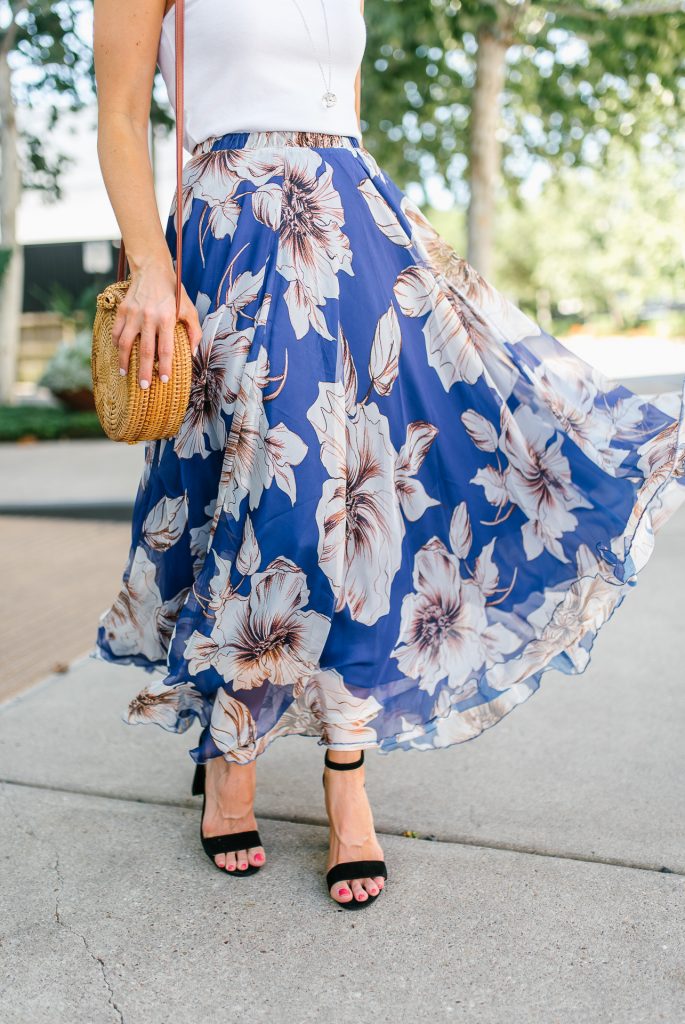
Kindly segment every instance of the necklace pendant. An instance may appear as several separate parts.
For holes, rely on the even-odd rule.
[[[325,106],[329,108],[335,105],[337,101],[337,97],[332,91],[328,90],[323,94],[322,99]]]

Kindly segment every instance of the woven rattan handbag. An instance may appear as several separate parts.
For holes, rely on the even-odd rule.
[[[182,217],[183,85],[183,14],[184,0],[175,0],[176,161],[177,167],[176,218],[176,317],[172,370],[169,381],[161,383],[156,359],[149,388],[143,390],[138,383],[140,334],[135,340],[131,349],[127,375],[123,376],[119,373],[118,351],[112,340],[112,330],[119,305],[126,295],[131,281],[130,274],[125,278],[127,262],[123,239],[120,245],[117,281],[109,285],[97,296],[97,308],[94,321],[91,366],[96,410],[103,429],[110,439],[129,443],[171,437],[178,432],[188,405],[192,374],[192,359],[189,338],[185,323],[179,320],[181,293],[182,253],[181,223]]]

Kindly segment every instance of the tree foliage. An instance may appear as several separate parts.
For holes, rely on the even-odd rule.
[[[363,109],[365,142],[402,186],[435,174],[457,191],[469,162],[470,98],[475,79],[479,32],[489,31],[508,43],[505,89],[501,107],[504,181],[514,188],[529,175],[532,162],[542,160],[553,166],[602,165],[610,139],[616,135],[637,143],[646,132],[657,135],[665,150],[675,150],[674,135],[683,122],[685,107],[685,4],[604,0],[431,0],[366,0],[368,41],[363,68]]]

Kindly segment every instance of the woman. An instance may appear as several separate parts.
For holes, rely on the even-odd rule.
[[[94,656],[161,672],[129,705],[128,722],[153,721],[179,733],[200,719],[193,792],[204,793],[201,838],[216,866],[233,876],[258,871],[266,861],[253,812],[256,759],[278,735],[316,735],[326,750],[324,781],[330,836],[327,882],[332,899],[349,909],[370,905],[388,877],[364,787],[363,751],[442,748],[475,737],[533,694],[548,667],[579,674],[588,664],[592,642],[650,556],[655,532],[685,499],[683,407],[680,394],[640,397],[602,377],[525,316],[458,257],[361,144],[359,67],[365,43],[363,7],[354,0],[187,0],[185,16],[185,163],[183,210],[173,204],[164,234],[157,213],[147,146],[147,117],[156,59],[174,101],[174,14],[168,0],[137,0],[122,19],[122,0],[95,0],[95,49],[100,111],[98,149],[103,174],[129,256],[133,282],[114,329],[123,373],[134,337],[141,335],[140,387],[171,375],[171,336],[175,315],[174,249],[177,230],[183,229],[183,304],[194,355],[192,400],[177,437],[149,444],[135,504],[130,552],[120,593],[101,619]]]

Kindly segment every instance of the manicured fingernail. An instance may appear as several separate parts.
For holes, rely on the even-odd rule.
[[[127,374],[127,370],[121,367],[119,368],[119,372],[121,376],[125,376]]]
[[[169,379],[168,375],[164,374],[160,375],[160,377],[161,383],[167,383]]]
[[[140,387],[143,389],[147,389],[149,386],[149,381],[145,380],[146,379],[141,379],[140,382]]]

